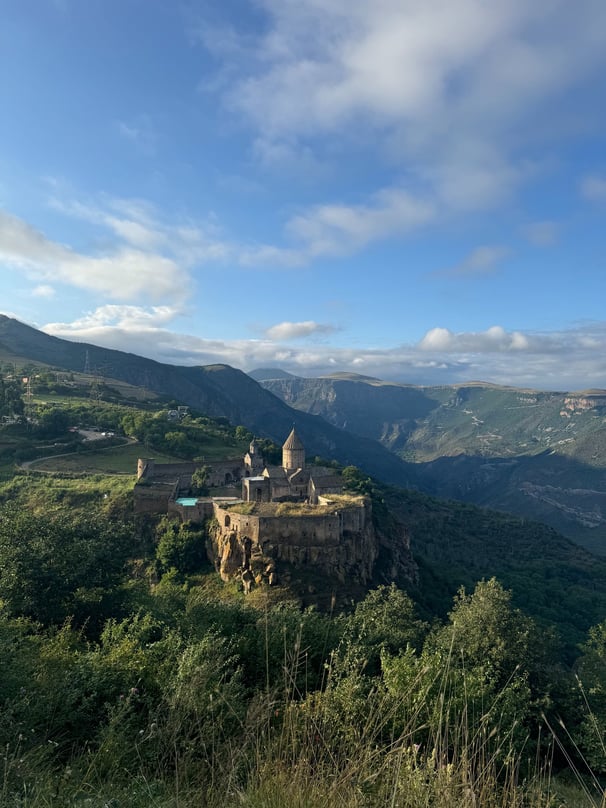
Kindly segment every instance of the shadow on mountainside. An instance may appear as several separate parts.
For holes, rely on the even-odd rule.
[[[543,522],[596,554],[606,555],[606,469],[594,467],[548,450],[533,456],[524,455],[512,458],[489,457],[473,455],[459,455],[455,457],[443,457],[427,463],[415,464],[417,488],[435,496],[455,499],[516,514],[531,519]]]

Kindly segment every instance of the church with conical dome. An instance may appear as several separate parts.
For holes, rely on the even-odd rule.
[[[136,513],[167,513],[196,524],[205,525],[208,532],[207,554],[223,580],[240,580],[245,592],[260,584],[274,585],[283,581],[290,583],[299,569],[315,568],[317,574],[342,583],[348,579],[364,586],[370,579],[379,547],[372,523],[370,500],[363,496],[344,492],[344,481],[334,468],[306,463],[306,448],[294,427],[283,444],[281,466],[266,464],[258,442],[252,439],[247,454],[215,461],[203,467],[209,491],[201,496],[193,490],[192,477],[197,468],[194,462],[158,464],[151,458],[139,458],[134,496]],[[241,498],[233,489],[241,484]]]
[[[343,485],[342,478],[331,468],[306,464],[305,447],[294,426],[282,447],[282,466],[260,465],[256,445],[252,442],[249,451],[244,459],[245,475],[242,480],[242,500],[254,502],[305,502],[316,504],[319,496],[330,493],[341,493]]]

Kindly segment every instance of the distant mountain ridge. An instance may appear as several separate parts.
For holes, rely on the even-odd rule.
[[[14,359],[43,364],[68,371],[81,372],[87,363],[100,377],[111,378],[145,388],[168,399],[173,399],[215,417],[225,417],[235,425],[242,424],[255,433],[281,443],[295,424],[309,454],[338,459],[340,463],[356,465],[377,478],[395,484],[406,485],[409,480],[407,464],[372,439],[355,436],[328,423],[320,417],[293,409],[244,373],[227,365],[216,365],[189,367],[164,364],[129,353],[54,337],[0,314],[0,359],[7,361]]]
[[[593,551],[606,555],[606,391],[593,389],[575,393],[546,392],[474,382],[449,386],[417,387],[346,373],[309,380],[270,368],[256,374],[271,377],[257,382],[248,375],[225,364],[193,367],[167,365],[132,354],[50,336],[0,314],[0,360],[43,364],[67,371],[82,372],[87,362],[98,376],[127,382],[216,417],[224,417],[280,444],[295,424],[310,456],[317,455],[355,465],[384,482],[421,490],[438,497],[449,497],[543,521]]]
[[[295,408],[318,415],[336,426],[377,441],[414,467],[409,476],[420,489],[441,497],[451,497],[541,520],[596,552],[606,553],[606,391],[597,389],[575,392],[555,392],[516,388],[478,382],[445,386],[421,387],[380,381],[348,373],[314,378],[265,379],[260,383]]]
[[[256,381],[262,381],[276,379],[286,379],[297,378],[294,375],[283,370],[275,368],[260,368],[249,372],[248,375]]]

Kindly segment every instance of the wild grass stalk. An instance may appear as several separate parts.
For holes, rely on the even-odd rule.
[[[381,675],[367,671],[367,661],[343,645],[329,656],[320,688],[315,674],[309,679],[309,659],[302,622],[292,638],[283,630],[280,671],[270,670],[276,636],[270,636],[270,613],[266,610],[263,654],[266,668],[261,684],[244,683],[229,641],[207,633],[200,641],[185,643],[176,636],[166,647],[174,656],[175,663],[154,697],[136,691],[107,710],[107,720],[91,741],[72,749],[65,738],[55,746],[46,739],[26,750],[18,739],[3,750],[0,806],[7,808],[334,808],[606,808],[599,777],[577,770],[581,752],[564,726],[543,719],[549,737],[525,741],[521,718],[510,714],[511,677],[496,692],[478,691],[478,678],[451,653],[442,666],[420,661],[410,649],[394,659],[383,655]],[[566,759],[575,782],[560,782],[553,772],[554,751]]]

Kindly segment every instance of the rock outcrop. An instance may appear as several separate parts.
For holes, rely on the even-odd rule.
[[[370,582],[379,550],[379,543],[372,521],[370,500],[364,497],[339,496],[335,501],[326,501],[319,506],[272,503],[249,503],[229,508],[215,507],[215,517],[210,529],[210,555],[223,580],[241,580],[247,591],[260,584],[274,585],[290,583],[292,577],[300,573],[308,577],[321,576],[341,585],[349,584],[363,586]]]

